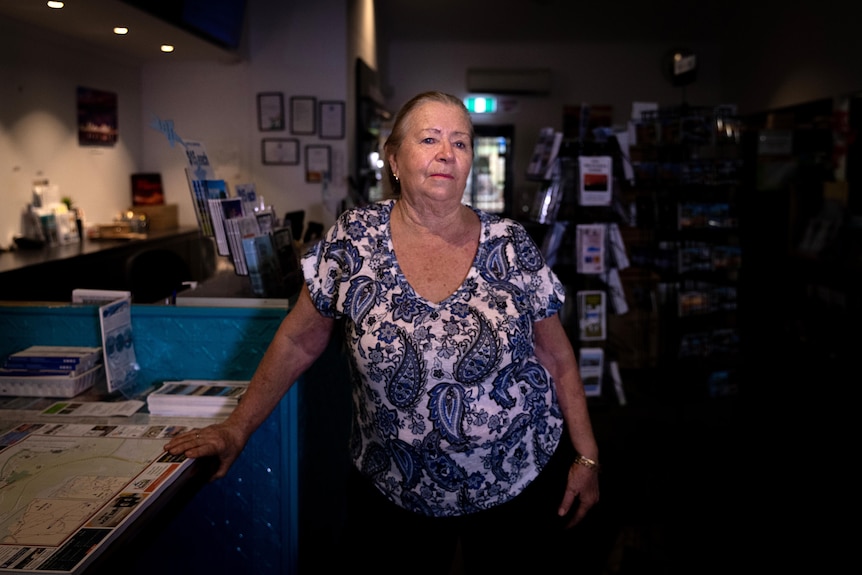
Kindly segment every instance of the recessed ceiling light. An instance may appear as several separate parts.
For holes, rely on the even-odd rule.
[[[160,48],[162,52],[169,53],[174,51],[174,46],[165,44],[166,45],[161,45],[161,48]]]
[[[113,28],[113,32],[118,35],[124,35],[128,34],[129,30],[127,27],[119,27],[119,26]]]
[[[47,6],[54,9],[59,9],[64,7],[64,2],[58,1],[47,1]]]

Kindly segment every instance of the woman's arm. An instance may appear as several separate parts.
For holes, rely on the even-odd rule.
[[[578,454],[594,462],[598,462],[598,448],[594,437],[585,394],[575,354],[559,318],[556,315],[534,323],[535,354],[553,377],[560,407],[573,445]],[[599,499],[597,469],[587,467],[583,463],[573,462],[569,470],[568,483],[559,511],[560,516],[566,515],[577,497],[579,502],[570,525],[578,523]]]
[[[280,400],[298,378],[324,350],[331,336],[334,320],[322,316],[313,305],[307,286],[303,284],[297,302],[282,322],[256,370],[244,395],[232,414],[223,422],[179,435],[166,444],[165,449],[173,455],[183,453],[190,458],[217,456],[221,462],[212,479],[222,478],[239,455],[252,434],[272,412]]]

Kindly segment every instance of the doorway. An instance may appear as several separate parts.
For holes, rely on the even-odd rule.
[[[476,208],[491,213],[510,217],[512,206],[513,170],[512,166],[513,160],[512,148],[514,137],[514,125],[475,125],[475,130],[473,167],[464,192],[463,202]]]

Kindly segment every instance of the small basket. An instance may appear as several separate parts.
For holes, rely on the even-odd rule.
[[[0,396],[54,397],[63,398],[71,398],[91,388],[101,379],[105,377],[104,365],[100,364],[85,372],[74,376],[0,376]]]

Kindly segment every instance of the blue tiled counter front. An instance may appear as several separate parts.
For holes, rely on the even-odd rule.
[[[296,385],[252,438],[226,478],[207,484],[173,519],[153,542],[128,559],[126,574],[152,573],[193,575],[219,573],[292,573],[296,571],[298,532],[298,446],[297,389]],[[148,384],[170,379],[249,379],[287,310],[268,308],[205,308],[132,305],[132,327],[141,380]],[[0,305],[0,353],[3,357],[28,345],[102,345],[96,306],[54,305]]]
[[[133,337],[143,380],[147,382],[186,378],[203,379],[250,379],[287,310],[267,308],[192,308],[144,305],[132,307]]]
[[[170,379],[249,379],[287,310],[268,308],[208,308],[132,305],[132,327],[136,355],[141,368],[139,378],[144,386]],[[28,345],[101,345],[97,308],[93,306],[51,305],[38,306],[2,305],[0,309],[0,356],[4,357]]]

